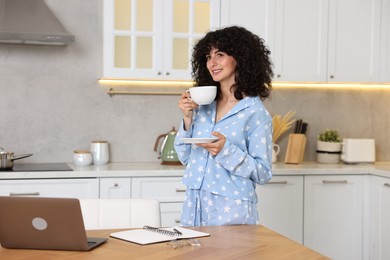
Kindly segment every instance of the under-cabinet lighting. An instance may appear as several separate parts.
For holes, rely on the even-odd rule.
[[[171,81],[163,80],[138,80],[124,79],[105,78],[97,80],[103,87],[109,87],[107,92],[110,96],[115,95],[132,95],[136,94],[147,95],[179,95],[185,91],[185,90],[194,85],[194,81],[169,80]],[[362,91],[385,90],[390,89],[390,83],[377,84],[361,83],[319,83],[297,82],[292,83],[286,82],[273,82],[272,85],[275,90],[280,89],[292,90],[293,89],[311,89],[334,90],[357,90]]]
[[[363,83],[289,83],[276,82],[272,84],[272,86],[277,89],[281,88],[290,89],[299,88],[320,89],[338,89],[343,90],[341,89],[349,90],[347,89],[356,90],[364,90],[385,89],[390,89],[390,83],[377,84]]]
[[[103,85],[107,85],[128,86],[178,86],[183,86],[190,87],[194,85],[194,81],[182,81],[178,80],[174,81],[174,80],[170,81],[164,80],[137,80],[117,79],[99,79],[99,83]]]

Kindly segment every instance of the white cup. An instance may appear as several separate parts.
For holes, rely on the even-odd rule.
[[[93,160],[93,164],[98,165],[102,165],[107,164],[109,160],[109,156],[108,143],[107,141],[92,141],[91,144],[91,151]]]
[[[217,92],[217,87],[215,86],[199,86],[195,87],[189,88],[188,93],[189,91],[192,100],[199,105],[205,105],[209,104],[213,102],[216,96]]]
[[[92,162],[92,156],[90,152],[91,151],[83,150],[75,150],[73,156],[73,163],[78,166],[87,166],[91,164]]]

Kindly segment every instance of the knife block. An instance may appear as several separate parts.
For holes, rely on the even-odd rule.
[[[285,159],[285,163],[290,164],[299,164],[303,162],[304,155],[306,143],[306,136],[303,134],[290,134],[289,137],[286,153]]]

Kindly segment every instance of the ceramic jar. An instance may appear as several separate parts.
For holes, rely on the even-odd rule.
[[[90,152],[91,151],[83,150],[75,150],[73,156],[73,163],[78,166],[87,166],[91,164],[92,162],[92,156]]]
[[[109,155],[108,142],[106,141],[92,141],[91,144],[91,152],[93,160],[93,164],[98,165],[103,165],[108,163],[109,159]]]

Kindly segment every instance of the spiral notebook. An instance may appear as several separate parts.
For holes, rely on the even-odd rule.
[[[174,240],[181,239],[195,238],[202,237],[210,236],[210,234],[181,227],[162,228],[158,228],[147,226],[145,226],[141,229],[135,229],[111,233],[110,236],[111,237],[131,242],[143,245],[156,243]]]

